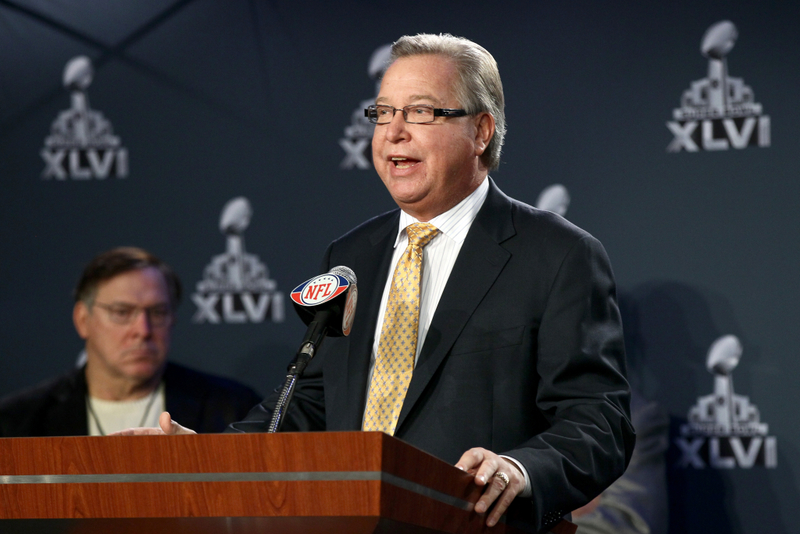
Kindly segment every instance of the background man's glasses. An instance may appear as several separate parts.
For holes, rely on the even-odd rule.
[[[164,305],[156,305],[148,307],[141,307],[123,304],[107,304],[96,302],[92,306],[97,306],[106,311],[110,320],[115,324],[126,325],[130,324],[137,319],[140,313],[145,312],[151,326],[156,327],[163,327],[169,325],[173,319],[171,307]]]
[[[396,108],[386,105],[371,105],[364,110],[365,115],[371,123],[378,124],[387,124],[391,122],[396,111],[402,111],[405,122],[415,124],[421,124],[434,122],[435,118],[440,116],[445,117],[458,117],[468,115],[467,110],[461,109],[435,108],[429,105],[412,105],[401,108]]]

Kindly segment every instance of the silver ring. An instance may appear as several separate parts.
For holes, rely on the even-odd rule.
[[[498,471],[496,472],[495,472],[493,476],[502,480],[504,484],[503,489],[504,490],[509,485],[510,481],[509,477],[506,473]]]

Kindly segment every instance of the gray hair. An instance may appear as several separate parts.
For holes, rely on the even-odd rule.
[[[391,62],[403,57],[428,54],[436,54],[445,56],[453,61],[459,74],[460,82],[455,89],[456,95],[461,105],[471,114],[487,112],[493,116],[495,121],[495,132],[481,159],[488,169],[493,170],[499,168],[500,156],[506,131],[503,88],[496,61],[488,51],[479,45],[467,39],[447,34],[420,34],[413,36],[403,36],[392,45]]]

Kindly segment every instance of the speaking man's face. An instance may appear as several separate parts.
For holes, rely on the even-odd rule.
[[[485,177],[487,171],[479,160],[493,133],[493,120],[485,112],[475,116],[453,117],[437,117],[433,123],[421,124],[408,124],[404,120],[402,111],[397,111],[389,124],[376,125],[372,142],[373,160],[376,170],[395,201],[403,210],[422,221],[427,221],[451,208],[471,193]],[[383,78],[376,103],[400,108],[415,104],[424,104],[439,108],[462,108],[462,103],[454,96],[458,77],[456,69],[451,60],[441,55],[417,55],[399,59],[390,66]]]

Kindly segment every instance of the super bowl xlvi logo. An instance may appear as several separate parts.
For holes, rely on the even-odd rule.
[[[192,321],[199,323],[207,322],[212,323],[258,323],[268,319],[274,322],[282,322],[284,318],[283,293],[276,291],[276,282],[270,279],[267,267],[257,256],[245,252],[243,232],[249,226],[252,210],[247,198],[239,197],[229,201],[223,209],[220,221],[220,230],[227,238],[227,249],[225,253],[215,256],[205,269],[203,279],[196,284],[197,291],[192,296],[192,300],[198,306]]]
[[[665,123],[675,137],[667,148],[667,152],[679,152],[682,148],[689,152],[723,150],[731,148],[741,149],[751,146],[770,147],[770,117],[762,114],[762,106],[754,101],[753,91],[742,79],[728,76],[726,57],[733,47],[738,35],[736,27],[729,21],[723,21],[710,26],[701,42],[701,53],[709,59],[708,77],[691,82],[691,86],[682,96],[681,107],[673,110],[673,121]]]
[[[373,134],[374,126],[364,115],[364,108],[374,104],[374,96],[372,100],[363,100],[351,115],[351,124],[344,128],[344,137],[339,140],[339,144],[346,154],[339,166],[343,169],[361,169],[365,170],[371,168],[371,141]],[[387,67],[391,52],[391,45],[384,45],[375,50],[372,55],[368,67],[368,75],[376,81],[376,96],[380,88],[380,81]]]
[[[758,407],[751,404],[748,397],[734,394],[732,376],[733,369],[737,366],[742,353],[741,344],[736,336],[728,335],[720,338],[711,345],[707,360],[707,368],[714,376],[714,394],[699,398],[696,405],[690,408],[687,423],[680,428],[681,437],[674,439],[681,453],[678,466],[702,469],[706,467],[730,469],[738,467],[747,469],[756,466],[775,468],[777,464],[777,442],[775,436],[768,436],[768,424],[760,422]]]
[[[128,176],[128,154],[126,149],[121,146],[120,138],[114,135],[111,123],[100,112],[90,108],[86,90],[92,81],[93,71],[91,62],[86,56],[78,56],[69,61],[65,67],[62,84],[71,92],[71,108],[61,112],[52,124],[50,135],[45,138],[44,147],[40,153],[46,165],[42,175],[43,179],[65,180],[69,178],[77,180],[104,179],[108,177],[124,178]]]

